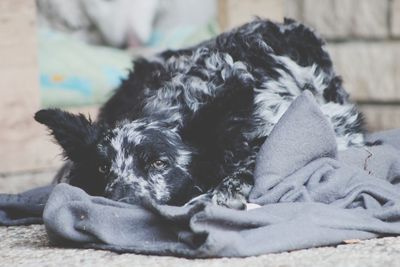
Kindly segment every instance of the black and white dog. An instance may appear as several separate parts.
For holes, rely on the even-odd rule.
[[[282,115],[294,99],[305,90],[310,90],[314,95],[322,111],[331,122],[336,134],[339,149],[364,145],[362,117],[354,105],[350,102],[339,77],[334,72],[330,58],[323,46],[323,42],[312,30],[288,18],[281,24],[259,19],[189,49],[163,52],[150,59],[139,59],[134,62],[134,69],[113,96],[102,108],[97,121],[93,122],[82,115],[75,115],[56,109],[41,110],[34,115],[37,121],[48,126],[71,164],[63,179],[93,195],[103,195],[112,199],[132,203],[144,197],[149,197],[162,204],[181,205],[197,195],[204,194],[202,198],[217,204],[238,209],[242,208],[251,189],[256,153]]]

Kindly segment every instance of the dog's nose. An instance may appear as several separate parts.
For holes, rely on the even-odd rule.
[[[113,186],[109,187],[106,188],[104,196],[107,198],[117,201],[122,202],[129,203],[131,204],[138,203],[139,200],[137,196],[136,197],[133,191],[129,186],[121,184],[114,184]]]
[[[107,185],[105,191],[104,196],[107,198],[118,201],[118,199],[122,198],[124,194],[123,190],[124,191],[122,186],[117,184],[115,184],[111,186],[109,185]]]

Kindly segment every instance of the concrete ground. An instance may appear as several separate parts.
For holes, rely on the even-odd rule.
[[[89,266],[138,266],[142,267],[151,266],[205,266],[209,267],[218,266],[227,266],[231,267],[248,266],[256,267],[261,266],[287,267],[294,266],[299,267],[306,266],[321,267],[336,266],[363,267],[376,266],[395,267],[400,266],[400,237],[391,237],[369,240],[333,247],[318,248],[239,259],[230,259],[226,258],[218,259],[194,260],[171,257],[164,257],[128,254],[117,254],[112,252],[88,249],[61,248],[52,246],[48,243],[44,227],[40,225],[31,225],[33,226],[0,227],[0,266]],[[0,177],[0,192],[14,193],[37,186],[42,185],[50,181],[55,171],[49,171],[45,173],[4,176]]]
[[[386,238],[363,241],[356,244],[341,245],[336,247],[328,247],[311,249],[239,259],[230,259],[226,258],[218,259],[194,260],[171,257],[150,256],[130,254],[117,254],[112,252],[87,249],[58,248],[49,246],[43,225],[32,225],[34,226],[0,227],[0,266],[99,266],[138,266],[142,267],[151,266],[189,266],[193,267],[202,266],[212,267],[219,266],[237,267],[242,266],[274,266],[287,267],[294,266],[298,267],[307,266],[319,267],[338,266],[358,266],[362,267],[377,266],[393,267],[400,266],[400,238]]]

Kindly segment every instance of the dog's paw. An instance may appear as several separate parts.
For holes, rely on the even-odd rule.
[[[198,196],[190,200],[185,206],[192,205],[199,202],[208,203],[233,209],[242,210],[247,209],[247,198],[253,186],[249,183],[248,179],[243,178],[238,172],[238,175],[233,175],[225,178],[218,186],[204,194]]]
[[[210,193],[206,193],[195,197],[188,201],[184,206],[192,206],[198,203],[211,203],[212,199],[212,198]]]
[[[232,195],[225,192],[214,190],[214,191],[203,194],[196,197],[187,202],[184,206],[192,206],[199,203],[207,203],[211,204],[239,210],[243,210],[247,209],[247,203],[246,199],[243,195],[237,194]]]
[[[246,202],[246,197],[239,193],[235,194],[236,193],[232,194],[232,192],[227,193],[226,191],[213,191],[211,200],[213,204],[226,207],[228,208],[240,210],[245,210],[247,201]]]
[[[211,193],[212,197],[212,202],[217,205],[223,206],[234,209],[242,210],[246,209],[247,197],[252,189],[252,185],[248,183],[247,179],[243,179],[240,175],[230,176],[225,178]]]

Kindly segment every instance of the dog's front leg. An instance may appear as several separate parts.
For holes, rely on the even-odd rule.
[[[205,193],[190,200],[186,205],[192,205],[199,202],[212,203],[217,205],[240,210],[246,209],[247,205],[247,199],[251,190],[253,186],[253,180],[252,173],[247,171],[238,171],[227,177],[223,179],[219,185]]]
[[[251,171],[244,170],[240,170],[224,178],[221,182],[217,187],[210,191],[210,195],[212,203],[234,209],[240,209],[238,210],[246,209],[247,200],[251,190],[253,186],[253,175]]]

